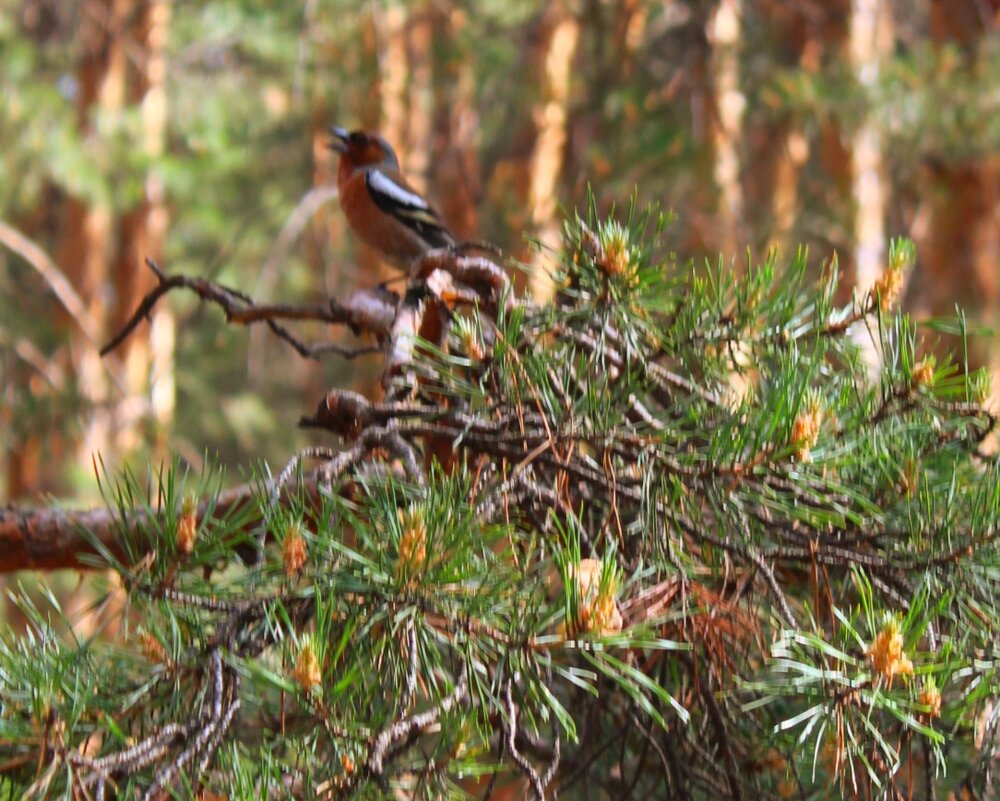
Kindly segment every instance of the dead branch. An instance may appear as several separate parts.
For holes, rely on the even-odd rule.
[[[172,290],[182,288],[191,290],[203,300],[217,305],[223,309],[228,322],[245,325],[264,322],[275,335],[287,342],[304,357],[313,358],[323,351],[333,349],[327,344],[311,346],[303,342],[277,321],[282,320],[304,320],[346,325],[356,332],[367,331],[379,337],[384,336],[385,298],[380,302],[367,294],[354,294],[355,305],[342,305],[333,300],[327,303],[303,305],[283,304],[258,305],[243,292],[206,279],[182,275],[169,276],[150,258],[145,262],[158,278],[158,285],[147,294],[119,333],[100,350],[102,357],[115,350],[150,313],[162,297]],[[378,349],[365,348],[354,351],[340,348],[342,355],[353,356]]]

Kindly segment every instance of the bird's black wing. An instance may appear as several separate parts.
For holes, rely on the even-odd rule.
[[[383,211],[393,216],[420,236],[430,247],[445,247],[455,244],[455,239],[445,226],[436,212],[423,197],[398,182],[380,170],[373,169],[366,172],[365,179],[366,187],[375,204]]]

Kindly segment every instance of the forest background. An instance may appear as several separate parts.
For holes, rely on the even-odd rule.
[[[883,373],[882,405],[831,403],[847,426],[904,422],[876,448],[865,433],[836,457],[843,477],[860,480],[859,505],[875,477],[909,497],[917,484],[946,511],[925,542],[919,516],[868,535],[868,512],[855,518],[864,542],[885,549],[888,570],[927,572],[927,592],[954,596],[977,617],[937,610],[974,671],[996,669],[981,649],[995,646],[995,615],[975,611],[996,595],[968,575],[996,576],[992,544],[1000,514],[993,475],[977,467],[951,473],[940,466],[962,450],[945,446],[957,435],[979,461],[996,445],[941,428],[940,405],[957,383],[938,383],[924,349],[955,352],[961,372],[984,366],[994,374],[992,408],[1000,398],[1000,87],[1000,0],[724,0],[656,3],[628,0],[438,2],[166,2],[162,0],[0,0],[0,503],[101,507],[99,477],[178,463],[196,477],[224,466],[224,483],[238,484],[274,471],[305,446],[330,440],[295,425],[332,386],[380,396],[379,356],[303,358],[265,330],[233,325],[193,295],[172,293],[108,356],[99,352],[157,281],[143,260],[154,259],[167,271],[237,286],[261,303],[321,304],[398,277],[356,244],[338,210],[328,126],[376,129],[392,142],[414,187],[430,196],[460,238],[488,240],[503,249],[517,289],[543,302],[555,289],[545,275],[561,247],[564,220],[591,201],[599,219],[656,203],[675,217],[656,244],[663,263],[716,267],[702,275],[743,274],[769,257],[790,266],[806,248],[812,278],[836,262],[843,277],[835,303],[850,308],[852,293],[874,316],[888,310],[880,291],[901,275],[909,245],[888,246],[899,235],[915,240],[917,262],[906,271],[900,306],[917,321],[921,352],[910,359],[908,323],[892,329],[906,357]],[[56,594],[79,636],[102,630],[111,638],[121,609],[95,602],[87,584],[72,573],[55,578]],[[962,705],[947,710],[976,744],[994,707],[963,687]],[[922,707],[950,657],[932,643],[918,653]],[[371,509],[372,552],[392,556],[381,521],[402,525],[395,498]],[[894,447],[920,444],[927,470],[907,467],[901,484],[887,471]],[[802,573],[773,574],[757,559],[779,602],[787,588],[810,610]],[[294,327],[304,340],[359,344],[350,331],[305,322]],[[923,743],[930,799],[934,764],[949,764],[951,785],[960,780],[962,753],[931,755]],[[55,672],[33,654],[22,661],[26,687],[42,686]],[[855,661],[892,678],[877,657],[896,620]],[[719,737],[725,743],[711,687],[687,661]],[[727,755],[730,791],[761,783],[754,760],[741,778]],[[564,266],[587,248],[578,225],[571,224]],[[803,506],[794,493],[772,506],[797,525]],[[1,614],[16,632],[30,603],[10,601]],[[790,404],[779,404],[770,428],[795,431]],[[753,308],[760,298],[751,277],[735,305]],[[801,436],[790,435],[794,466],[810,462]],[[773,762],[777,792],[786,798],[788,764]],[[907,632],[920,626],[921,594],[908,606]],[[471,549],[474,535],[445,518],[459,545]],[[743,462],[734,460],[715,486],[728,499],[727,470],[743,475]],[[450,513],[452,486],[427,497]],[[700,755],[705,728],[690,727],[688,744]],[[370,740],[366,771],[376,772],[379,737]],[[745,708],[730,707],[730,722],[755,723]],[[214,545],[201,543],[207,581]],[[173,582],[173,568],[161,559],[162,587]],[[733,726],[753,746],[760,740],[752,728]],[[906,783],[912,793],[913,747],[909,742]],[[208,650],[222,682],[219,643]],[[31,719],[48,730],[51,716],[43,709]],[[6,707],[9,732],[25,722]],[[985,750],[984,788],[996,753]],[[587,739],[573,757],[588,765]],[[617,481],[610,482],[611,507],[617,515]],[[641,303],[625,319],[641,326]],[[414,700],[408,666],[404,703]],[[877,685],[879,704],[897,703]],[[830,362],[815,353],[817,377]],[[826,300],[809,308],[825,320]],[[796,269],[779,289],[796,288]],[[932,417],[909,416],[923,403]],[[323,563],[313,586],[330,578]]]
[[[327,129],[332,123],[380,130],[396,147],[406,172],[462,237],[486,239],[535,269],[517,276],[524,289],[544,298],[546,249],[558,248],[564,214],[583,204],[590,186],[602,214],[636,197],[678,213],[663,242],[684,260],[722,260],[738,272],[776,248],[787,261],[804,245],[814,271],[836,256],[850,288],[867,289],[884,268],[890,236],[915,239],[918,257],[902,305],[924,322],[962,306],[973,325],[972,364],[1000,367],[995,334],[1000,310],[1000,0],[732,0],[652,3],[633,0],[434,2],[169,2],[165,0],[1,0],[0,8],[0,377],[0,500],[33,504],[50,495],[90,504],[96,498],[95,452],[112,468],[179,457],[198,469],[206,459],[238,468],[266,460],[278,464],[309,440],[294,424],[331,385],[375,389],[380,360],[305,360],[263,332],[235,329],[192,297],[173,296],[110,357],[97,352],[156,281],[142,261],[151,256],[171,271],[211,277],[267,302],[340,298],[393,276],[351,240],[337,207]],[[949,331],[930,331],[934,340],[954,348]],[[349,332],[317,329],[314,334],[353,340]]]

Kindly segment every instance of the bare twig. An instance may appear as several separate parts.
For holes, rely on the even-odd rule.
[[[419,662],[418,643],[415,623],[411,618],[407,624],[408,667],[406,681],[399,703],[400,713],[405,713],[409,708],[414,698],[417,684],[420,661]]]
[[[216,304],[225,312],[227,321],[244,325],[264,322],[274,334],[288,343],[305,357],[314,356],[318,351],[302,342],[277,320],[306,320],[360,327],[364,322],[357,314],[333,301],[324,304],[302,305],[283,304],[257,305],[245,293],[206,279],[181,275],[169,276],[150,258],[146,262],[158,279],[158,285],[146,295],[120,332],[101,348],[101,356],[106,355],[118,347],[143,320],[148,318],[152,310],[162,297],[172,290],[183,288],[193,291],[202,300]]]
[[[516,744],[518,710],[512,696],[512,680],[507,680],[504,692],[508,720],[506,724],[507,733],[506,744],[507,749],[518,766],[528,779],[531,785],[537,801],[545,801],[543,782],[536,769],[519,751]]]
[[[452,693],[433,706],[421,713],[402,718],[382,729],[371,742],[365,770],[372,776],[382,776],[387,751],[393,745],[425,731],[456,706],[468,698],[468,679],[464,670]]]

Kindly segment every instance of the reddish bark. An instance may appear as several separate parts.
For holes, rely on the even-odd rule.
[[[138,530],[150,520],[146,512],[140,511],[129,512],[124,518],[116,512],[105,508],[88,510],[65,510],[53,508],[33,509],[8,507],[0,509],[0,574],[21,570],[92,569],[82,558],[98,554],[92,540],[97,541],[119,558],[123,555],[120,543],[123,529]],[[225,518],[245,507],[249,508],[259,488],[253,484],[246,484],[222,492],[214,503],[205,500],[198,506],[197,517],[200,526],[211,509],[211,518]],[[320,504],[318,487],[314,478],[308,478],[301,489],[312,509],[318,509]],[[260,517],[254,513],[243,523],[248,530],[260,524]],[[298,485],[290,484],[286,489],[286,497],[300,492]]]

